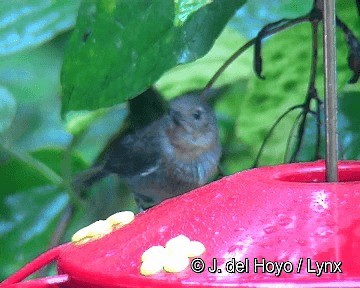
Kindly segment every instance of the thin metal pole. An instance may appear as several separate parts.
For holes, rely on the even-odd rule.
[[[326,143],[326,181],[330,182],[334,182],[338,181],[338,145],[337,122],[337,96],[336,73],[336,42],[335,40],[336,36],[335,7],[335,0],[322,0],[323,6],[323,16],[324,30],[323,35],[324,63],[325,77],[324,81],[325,95],[325,113]]]

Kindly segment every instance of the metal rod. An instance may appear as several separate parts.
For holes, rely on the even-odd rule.
[[[336,73],[336,40],[335,42],[336,34],[335,9],[335,0],[322,0],[323,8],[323,21],[324,25],[323,38],[324,60],[325,80],[324,78],[325,98],[325,114],[326,144],[326,182],[334,182],[338,181],[338,145],[337,122],[337,96]]]

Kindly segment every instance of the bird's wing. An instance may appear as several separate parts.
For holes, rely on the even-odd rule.
[[[129,134],[122,138],[113,142],[109,148],[108,152],[105,157],[105,169],[110,172],[119,174],[121,176],[127,177],[140,174],[147,175],[156,170],[160,162],[160,146],[155,135],[151,135],[151,133],[137,133],[133,134]]]

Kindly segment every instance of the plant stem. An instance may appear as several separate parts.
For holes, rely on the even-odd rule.
[[[252,168],[254,168],[258,166],[258,163],[261,155],[265,146],[273,131],[279,123],[287,114],[296,109],[303,108],[304,105],[302,104],[300,105],[296,105],[291,107],[286,111],[279,117],[278,118],[267,133],[265,137],[259,150],[253,165]]]
[[[0,144],[0,152],[1,150],[5,153],[10,155],[20,161],[26,163],[40,174],[43,176],[53,184],[57,186],[62,186],[63,181],[61,177],[46,165],[27,154],[22,154],[12,149],[9,149]]]
[[[257,36],[246,43],[242,46],[225,61],[223,65],[219,68],[207,84],[202,92],[200,97],[203,97],[203,94],[205,94],[207,90],[211,88],[214,83],[233,61],[237,59],[240,55],[253,45],[254,45],[257,38]],[[291,20],[290,20],[283,25],[270,30],[263,34],[264,38],[271,35],[279,32],[297,24],[305,22],[309,20],[309,19],[308,15],[301,17]]]
[[[0,150],[18,160],[25,163],[35,170],[53,184],[58,187],[66,188],[66,185],[64,183],[63,178],[46,165],[28,154],[23,154],[13,149],[6,148],[6,147],[0,144]],[[83,206],[82,202],[76,194],[66,189],[70,198],[72,203],[77,206]]]

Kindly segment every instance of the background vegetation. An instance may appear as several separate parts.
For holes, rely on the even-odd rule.
[[[55,230],[68,204],[73,202],[77,209],[62,240],[67,242],[76,229],[123,209],[135,209],[133,200],[116,177],[110,177],[92,187],[90,196],[81,204],[72,192],[69,184],[76,173],[89,167],[114,133],[118,131],[127,113],[124,103],[154,83],[168,99],[194,89],[202,89],[227,58],[265,25],[283,18],[294,18],[308,13],[313,5],[312,1],[282,0],[265,1],[255,0],[209,1],[200,1],[190,4],[185,1],[129,1],[112,0],[104,1],[87,0],[83,2],[72,0],[53,1],[47,0],[21,0],[16,5],[11,1],[0,1],[0,258],[0,281],[49,247]],[[268,38],[263,45],[263,70],[266,80],[258,79],[253,71],[253,57],[251,49],[236,60],[215,83],[216,87],[229,86],[217,102],[215,108],[218,117],[224,153],[221,165],[226,174],[251,168],[266,134],[279,116],[293,105],[302,104],[306,96],[310,72],[311,54],[311,32],[309,23],[303,23]],[[348,81],[353,74],[347,63],[348,49],[343,32],[337,31],[340,157],[344,159],[359,159],[360,153],[360,88],[359,83],[350,85]],[[274,130],[260,158],[259,165],[270,165],[286,162],[299,134],[299,111],[295,110],[286,116]],[[311,114],[306,120],[302,143],[296,161],[314,160],[314,152],[316,145],[316,123]],[[356,36],[360,37],[360,21],[355,1],[337,0],[337,15],[346,23]],[[320,44],[316,84],[321,99],[323,86]]]

